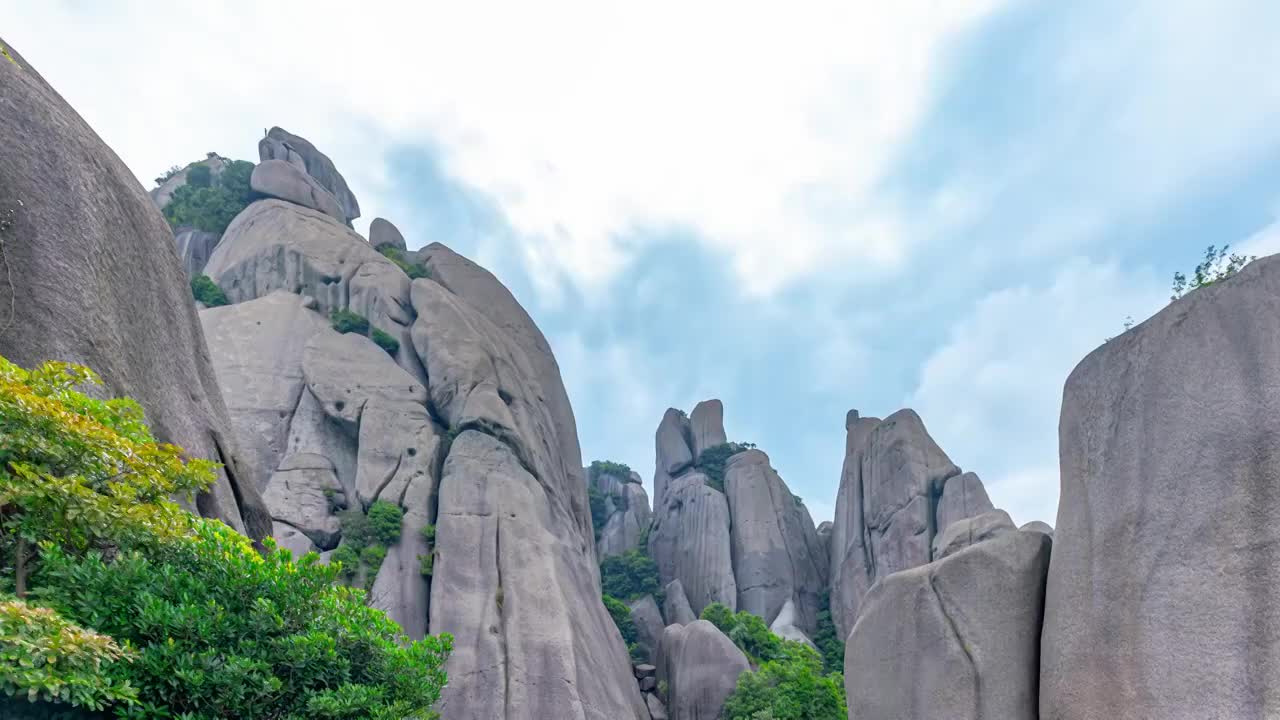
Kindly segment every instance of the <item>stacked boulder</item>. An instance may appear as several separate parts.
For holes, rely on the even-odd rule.
[[[220,385],[229,401],[233,427],[253,460],[253,484],[265,494],[278,540],[298,551],[334,552],[345,543],[342,513],[389,503],[402,511],[400,536],[376,566],[362,569],[372,605],[384,610],[412,637],[449,632],[456,638],[447,669],[450,680],[438,708],[446,718],[509,720],[566,716],[586,719],[649,718],[620,635],[601,602],[590,516],[573,414],[549,345],[527,314],[493,275],[437,243],[416,254],[431,277],[414,279],[348,227],[359,208],[333,164],[308,142],[274,128],[260,146],[264,162],[254,170],[256,190],[270,196],[253,202],[231,222],[204,269],[233,304],[201,311]],[[369,329],[350,332],[336,320],[347,312],[363,317]]]
[[[638,473],[631,471],[625,473],[597,465],[584,469],[589,483],[603,498],[606,518],[600,530],[597,542],[597,553],[600,560],[613,555],[621,555],[633,550],[639,549],[650,527],[652,515],[647,494]]]
[[[723,405],[718,399],[700,402],[688,416],[676,409],[668,409],[655,435],[656,454],[654,523],[649,545],[663,583],[679,583],[679,594],[668,588],[667,602],[680,609],[683,602],[694,616],[715,601],[735,610],[746,610],[773,624],[786,607],[791,608],[786,624],[807,637],[814,633],[827,580],[828,556],[806,507],[790,491],[762,451],[746,446],[727,444],[723,423]],[[722,465],[706,463],[711,454],[728,457]]]

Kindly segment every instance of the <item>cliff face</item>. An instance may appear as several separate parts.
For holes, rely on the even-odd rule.
[[[237,432],[254,461],[253,481],[268,499],[277,534],[297,551],[318,550],[328,557],[350,543],[349,513],[388,504],[402,512],[401,533],[380,562],[362,559],[356,578],[370,588],[370,604],[385,610],[412,636],[449,632],[456,638],[440,712],[448,718],[648,718],[621,637],[600,600],[599,575],[573,414],[547,341],[512,295],[488,272],[438,243],[410,255],[426,276],[413,279],[346,225],[358,207],[328,158],[302,139],[280,135],[262,141],[264,164],[254,171],[254,188],[270,197],[251,203],[228,227],[204,269],[233,304],[200,313]],[[370,329],[341,334],[328,319],[335,312],[352,312],[366,319]]]
[[[18,53],[10,48],[14,60],[0,59],[0,255],[0,353],[26,367],[50,359],[81,363],[99,372],[110,394],[131,396],[141,403],[157,438],[226,465],[214,488],[196,498],[199,511],[258,538],[271,532],[269,516],[242,460],[192,303],[190,286],[176,255],[173,234],[150,198],[118,157]]]

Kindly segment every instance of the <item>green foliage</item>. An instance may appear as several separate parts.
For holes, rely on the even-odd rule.
[[[700,615],[700,619],[709,621],[719,629],[727,636],[733,628],[735,624],[735,620],[733,611],[723,604],[717,602],[713,602],[705,607]]]
[[[846,720],[847,710],[842,676],[838,673],[823,674],[821,657],[811,648],[798,642],[784,642],[774,659],[764,662],[756,672],[748,672],[740,675],[735,690],[726,699],[721,716],[728,720]]]
[[[630,482],[632,470],[627,464],[610,461],[601,461],[597,460],[592,462],[589,468],[589,478],[594,479],[602,475],[609,475],[625,482]]]
[[[379,252],[393,262],[408,275],[410,279],[429,278],[430,274],[429,269],[424,265],[420,263],[412,263],[406,257],[404,251],[389,245],[379,248]]]
[[[212,180],[212,172],[210,166],[203,164],[196,164],[187,172],[186,181],[187,185],[199,188],[205,188],[210,187]]]
[[[602,596],[603,603],[621,634],[625,644],[629,646],[637,642],[638,634],[631,616],[631,610],[625,603],[607,594]]]
[[[358,573],[360,562],[359,552],[352,546],[348,544],[343,544],[334,550],[330,557],[331,563],[340,563],[342,575],[349,580],[353,578]]]
[[[429,578],[433,575],[434,555],[433,553],[426,553],[418,556],[420,564],[420,569],[421,575],[425,578]]]
[[[125,679],[104,674],[103,669],[118,661],[132,661],[136,654],[117,643],[113,638],[90,631],[69,622],[51,609],[33,606],[19,600],[0,598],[0,688],[6,696],[19,696],[29,702],[42,701],[98,711],[114,703],[134,703],[138,697],[137,690]]]
[[[189,226],[205,231],[222,234],[233,219],[259,195],[250,188],[249,180],[254,164],[244,161],[232,161],[225,166],[214,182],[212,178],[203,186],[190,182],[193,174],[199,179],[209,174],[209,168],[204,165],[197,165],[188,170],[188,182],[176,189],[162,213],[173,228]]]
[[[1196,266],[1190,280],[1181,272],[1175,272],[1172,287],[1171,302],[1180,298],[1186,292],[1224,280],[1234,275],[1248,263],[1256,259],[1256,256],[1226,255],[1230,245],[1226,245],[1219,249],[1212,245],[1207,248],[1204,260]]]
[[[226,306],[229,301],[223,290],[206,275],[201,274],[195,276],[191,281],[191,287],[194,299],[209,307]]]
[[[366,513],[355,507],[340,514],[343,541],[330,558],[343,564],[342,575],[350,581],[363,569],[366,583],[371,584],[386,554],[386,547],[397,542],[401,538],[403,511],[397,504],[384,501],[375,501]]]
[[[392,355],[396,354],[400,346],[400,342],[388,333],[376,327],[371,329],[371,339],[382,349]]]
[[[364,316],[347,309],[337,309],[331,312],[330,318],[333,329],[340,333],[355,333],[363,335],[368,335],[370,328],[370,323]]]
[[[594,538],[598,542],[604,525],[608,518],[608,514],[605,495],[592,485],[588,485],[588,496],[593,528]]]
[[[371,537],[378,543],[385,545],[392,545],[400,539],[403,514],[402,508],[394,503],[379,500],[372,503],[367,513],[368,529]]]
[[[154,179],[157,185],[161,185],[169,179],[183,170],[182,166],[174,165],[169,167],[166,171]]]
[[[698,457],[696,467],[707,477],[709,486],[724,493],[724,480],[725,466],[729,458],[739,453],[756,447],[754,443],[743,443],[729,442],[706,448]]]
[[[600,567],[602,590],[604,594],[629,602],[645,595],[657,595],[659,591],[659,579],[656,561],[636,548],[623,554],[610,556],[602,561]]]
[[[822,658],[825,673],[838,673],[843,672],[845,645],[835,627],[829,604],[829,594],[824,592],[821,597],[816,629],[813,640]]]
[[[419,532],[429,545],[434,545],[436,537],[436,526],[433,524],[429,524],[423,526]]]
[[[125,717],[187,718],[427,718],[446,680],[442,668],[452,642],[447,635],[411,643],[385,615],[364,605],[364,593],[334,584],[339,567],[320,565],[314,552],[297,561],[268,539],[265,556],[226,525],[186,513],[169,498],[206,487],[214,477],[214,464],[201,460],[183,461],[180,448],[155,443],[135,402],[93,399],[74,388],[97,381],[88,369],[53,362],[28,372],[0,358],[0,580],[40,607],[5,600],[0,611],[0,676],[7,692],[37,701],[33,708],[58,708],[47,699],[110,709]],[[32,652],[37,663],[23,661]]]

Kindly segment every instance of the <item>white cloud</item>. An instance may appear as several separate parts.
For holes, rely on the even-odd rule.
[[[923,363],[919,384],[906,403],[919,412],[933,436],[958,464],[981,475],[994,502],[1008,510],[1020,523],[1039,518],[1052,523],[1057,512],[1057,427],[1063,382],[1076,363],[1110,336],[1121,334],[1126,315],[1142,320],[1168,301],[1167,285],[1146,268],[1126,270],[1110,263],[1096,263],[1077,258],[1065,264],[1047,286],[1020,285],[988,294],[950,328],[947,341]]]
[[[277,123],[309,137],[333,157],[367,207],[365,221],[375,215],[390,189],[380,155],[390,144],[431,138],[442,150],[450,173],[495,197],[515,228],[531,238],[526,260],[566,273],[581,286],[599,285],[627,259],[613,235],[639,225],[689,226],[729,255],[751,291],[764,294],[833,260],[859,260],[867,273],[894,266],[904,257],[903,241],[894,219],[878,209],[868,192],[927,105],[931,71],[948,40],[983,16],[998,0],[918,0],[896,3],[826,0],[785,4],[648,2],[630,6],[586,1],[528,2],[350,4],[312,2],[71,4],[5,2],[6,35],[75,106],[143,179],[210,149],[252,158],[257,128]],[[825,223],[807,205],[810,192],[836,198],[856,221]]]

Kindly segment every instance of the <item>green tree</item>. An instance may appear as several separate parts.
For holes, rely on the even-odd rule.
[[[706,448],[699,456],[695,466],[707,477],[709,486],[724,493],[724,482],[725,466],[729,458],[737,454],[756,447],[754,443],[745,443],[729,442]]]
[[[628,647],[636,643],[638,638],[637,631],[632,618],[630,608],[624,603],[616,598],[603,594],[602,599],[605,606]]]
[[[624,601],[629,602],[645,595],[659,595],[659,579],[656,561],[636,548],[623,554],[610,556],[603,560],[600,567],[602,591],[606,594]]]
[[[254,165],[245,161],[231,161],[225,165],[215,181],[207,165],[197,165],[188,170],[187,183],[176,189],[162,212],[172,227],[193,227],[204,231],[222,234],[233,219],[259,195],[250,188],[250,178]],[[197,182],[191,182],[194,173]]]
[[[608,518],[606,499],[604,495],[598,489],[593,486],[588,486],[588,492],[589,506],[592,520],[594,539],[598,542],[604,525]]]
[[[704,608],[700,618],[708,621],[715,625],[747,655],[756,663],[777,658],[781,652],[783,640],[772,633],[761,618],[747,611],[734,612],[721,603],[712,603]]]
[[[30,713],[11,710],[16,702],[36,710],[107,707],[123,717],[267,718],[428,718],[445,682],[443,665],[452,644],[448,635],[412,642],[383,614],[364,605],[364,592],[334,583],[340,567],[320,565],[314,552],[297,561],[269,540],[265,556],[226,525],[192,515],[169,499],[208,486],[217,466],[205,460],[184,461],[180,448],[155,443],[135,402],[92,398],[76,389],[97,381],[88,369],[51,362],[29,372],[0,357],[0,592],[12,591],[26,600],[0,599],[0,681],[10,697],[5,717]],[[31,653],[38,653],[43,665],[30,665]]]
[[[817,625],[813,640],[822,658],[824,671],[828,673],[837,672],[843,672],[845,645],[835,627],[829,604],[829,593],[823,592],[820,601],[820,609],[817,615]]]
[[[787,641],[782,643],[777,657],[762,664],[757,671],[744,673],[739,676],[735,690],[726,699],[721,716],[727,720],[757,720],[761,718],[772,720],[846,720],[847,708],[842,676],[838,673],[822,674],[822,660],[816,651],[801,643]]]
[[[1204,260],[1196,266],[1189,281],[1186,275],[1180,272],[1175,272],[1172,287],[1171,302],[1178,299],[1191,290],[1207,286],[1226,279],[1234,275],[1247,264],[1256,259],[1256,256],[1226,255],[1230,245],[1224,245],[1220,250],[1211,244],[1207,249]]]
[[[630,482],[632,470],[627,464],[611,461],[602,461],[598,460],[592,462],[588,469],[589,478],[594,479],[602,475],[610,475],[619,479],[625,482]]]
[[[195,276],[191,281],[191,286],[194,299],[209,307],[216,307],[228,305],[229,300],[223,290],[207,275],[201,274]]]
[[[700,619],[709,621],[719,629],[727,636],[733,628],[735,624],[735,620],[733,611],[723,604],[717,602],[713,602],[705,607],[700,615]]]

